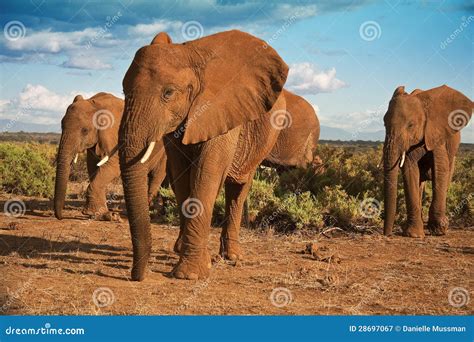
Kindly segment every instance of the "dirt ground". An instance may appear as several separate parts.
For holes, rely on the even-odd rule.
[[[445,237],[427,237],[423,240],[406,238],[399,236],[387,238],[379,234],[342,233],[336,229],[323,235],[303,233],[286,236],[243,229],[242,242],[245,252],[245,260],[237,264],[228,263],[216,258],[210,279],[202,281],[186,281],[169,278],[168,273],[179,258],[171,250],[179,228],[152,224],[153,252],[146,281],[134,283],[128,279],[132,258],[129,231],[126,219],[122,222],[101,222],[86,220],[74,206],[65,212],[66,219],[57,221],[46,203],[34,205],[27,203],[28,211],[20,218],[0,215],[0,314],[65,314],[69,315],[136,314],[144,315],[179,314],[249,315],[274,314],[316,314],[320,315],[335,314],[413,314],[464,315],[473,313],[473,300],[460,308],[448,301],[449,293],[455,288],[464,288],[464,301],[474,287],[474,228],[451,229]],[[213,228],[210,241],[210,252],[217,253],[220,228]],[[302,253],[310,242],[320,249],[315,254]],[[7,199],[4,195],[0,200],[2,208]]]

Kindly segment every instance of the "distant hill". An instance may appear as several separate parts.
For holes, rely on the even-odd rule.
[[[48,125],[44,124],[39,124],[19,122],[13,122],[10,120],[0,119],[0,128],[2,133],[6,131],[11,132],[18,132],[22,131],[25,132],[48,133],[61,133],[60,123]]]
[[[350,140],[354,141],[358,140],[365,141],[384,141],[384,137],[385,133],[384,131],[370,132],[357,132],[352,133],[342,129],[338,128],[331,127],[325,126],[321,126],[320,139],[325,140],[339,140],[350,141]]]

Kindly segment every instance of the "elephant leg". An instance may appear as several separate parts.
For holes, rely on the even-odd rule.
[[[169,155],[174,157],[168,159],[168,176],[170,185],[175,195],[178,207],[181,208],[185,200],[190,197],[190,184],[191,170],[190,165],[191,155],[189,155],[183,150],[179,148],[179,141],[173,137],[167,137],[164,138],[166,153]],[[182,231],[183,233],[186,218],[181,210],[179,210],[180,227],[179,234],[173,249],[175,253],[180,254],[182,249]]]
[[[176,278],[185,279],[201,279],[209,276],[211,261],[208,249],[208,240],[213,210],[216,198],[229,170],[234,155],[240,128],[234,129],[199,146],[195,146],[197,154],[196,162],[191,165],[190,192],[189,197],[185,200],[180,208],[185,217],[180,258],[172,273]]]
[[[190,175],[190,168],[182,172],[180,177],[174,178],[171,171],[169,177],[171,186],[175,194],[176,199],[178,207],[179,208],[182,208],[183,204],[186,199],[190,197],[190,187],[189,183]],[[175,242],[173,249],[175,253],[180,254],[182,249],[182,235],[184,230],[185,222],[186,217],[184,215],[182,210],[180,209],[179,212],[180,227],[179,234]]]
[[[433,181],[433,197],[429,212],[428,228],[432,235],[445,235],[449,224],[448,218],[446,216],[446,198],[450,179],[452,171],[450,166],[450,162],[446,148],[446,146],[440,146],[439,148],[433,151],[433,175],[432,173]]]
[[[97,164],[98,160],[94,152],[89,149],[87,149],[86,156],[87,168],[89,180],[89,184],[90,184],[95,176],[95,175],[99,168],[96,164]],[[87,195],[89,189],[88,187],[86,194],[86,200],[85,209],[89,208],[90,207],[89,200],[90,199]]]
[[[239,235],[241,224],[243,208],[249,191],[251,187],[254,171],[249,177],[247,182],[242,184],[231,182],[225,183],[225,225],[222,231],[221,236],[220,249],[219,254],[223,257],[230,260],[237,260],[242,259],[242,255],[239,240]]]
[[[87,206],[83,209],[83,214],[99,217],[108,212],[106,196],[107,185],[111,183],[116,178],[120,176],[120,169],[118,163],[118,158],[114,158],[106,164],[100,167],[98,167],[87,189],[86,196],[86,200]]]
[[[404,189],[407,211],[407,221],[404,227],[403,232],[405,236],[423,238],[424,234],[422,216],[420,192],[420,172],[417,161],[414,161],[408,154],[403,170]]]
[[[86,155],[87,167],[87,169],[90,182],[97,171],[99,167],[97,165],[98,161],[99,161],[95,154],[91,149],[87,149]]]

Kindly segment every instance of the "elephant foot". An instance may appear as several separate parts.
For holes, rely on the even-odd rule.
[[[233,261],[242,260],[242,255],[241,251],[240,244],[237,240],[221,237],[221,242],[220,246],[219,255],[220,255],[225,259]]]
[[[208,278],[210,274],[211,265],[211,259],[207,247],[194,252],[191,255],[189,252],[184,255],[181,255],[180,259],[178,263],[174,268],[172,272],[172,276],[178,279],[195,280]]]
[[[95,218],[95,217],[99,217],[109,212],[108,207],[105,205],[88,205],[82,210],[82,214],[88,216]]]
[[[423,228],[423,224],[422,222],[420,223],[413,224],[408,222],[406,226],[403,230],[403,235],[408,237],[417,238],[424,238],[425,236],[424,230]]]
[[[148,257],[147,257],[137,262],[134,262],[132,267],[131,274],[131,280],[134,281],[142,281],[145,279],[147,262],[148,262]]]
[[[448,229],[449,223],[448,219],[445,216],[443,219],[437,220],[429,220],[428,224],[428,228],[432,236],[441,236],[446,235]]]

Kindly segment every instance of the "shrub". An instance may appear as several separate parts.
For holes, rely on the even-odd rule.
[[[163,209],[162,214],[163,214],[160,218],[161,222],[170,224],[171,225],[180,225],[179,218],[179,213],[176,200],[174,193],[171,188],[167,187],[161,187],[159,192],[162,197],[163,201]]]
[[[296,230],[294,229],[313,228],[318,229],[323,226],[323,219],[321,207],[310,192],[304,192],[300,194],[290,193],[281,198],[275,197],[262,207],[257,216],[255,224],[262,228],[273,227],[276,231],[286,232]]]
[[[258,174],[253,181],[251,189],[250,189],[247,201],[248,201],[248,209],[250,220],[252,223],[260,212],[266,207],[270,204],[274,203],[278,201],[278,199],[274,193],[276,184],[274,179],[269,181],[268,181],[263,174]]]
[[[350,196],[357,196],[362,193],[367,192],[370,197],[381,199],[383,194],[383,170],[377,167],[382,154],[381,147],[365,149],[361,151],[353,151],[349,148],[336,147],[327,145],[321,145],[318,150],[319,155],[323,162],[322,167],[310,167],[306,170],[298,168],[289,171],[282,174],[278,186],[277,193],[281,194],[287,191],[308,191],[317,196],[324,188],[341,185]]]
[[[55,153],[55,149],[50,145],[44,145],[35,143],[27,144],[0,143],[0,184],[3,191],[23,195],[32,196],[51,197],[53,193],[55,171],[52,165]]]

